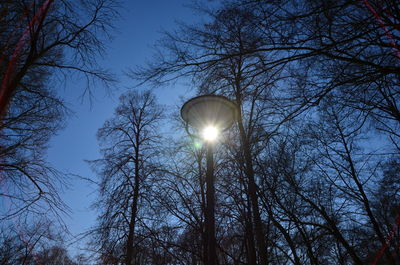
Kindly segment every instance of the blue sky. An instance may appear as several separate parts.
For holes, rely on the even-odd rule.
[[[152,51],[151,47],[161,36],[161,29],[171,30],[176,27],[175,21],[179,20],[187,22],[193,22],[195,18],[192,11],[183,6],[189,1],[179,0],[141,0],[139,1],[123,1],[121,12],[121,19],[115,23],[116,31],[112,34],[114,38],[113,42],[108,45],[106,57],[100,59],[102,66],[110,69],[118,76],[119,82],[115,91],[108,92],[103,88],[95,88],[95,97],[90,105],[87,98],[82,102],[80,97],[84,88],[83,82],[76,80],[69,80],[65,90],[59,92],[74,113],[67,121],[67,126],[52,140],[48,154],[48,158],[55,168],[61,171],[79,175],[88,178],[95,179],[95,175],[84,160],[92,160],[100,157],[96,135],[97,130],[101,127],[105,120],[111,117],[118,102],[119,95],[134,84],[122,73],[130,67],[144,64],[146,60],[151,59]],[[96,187],[76,178],[70,177],[70,188],[62,193],[62,198],[71,209],[70,217],[64,218],[72,234],[82,233],[94,225],[96,213],[89,208],[96,195]],[[180,104],[179,96],[184,96],[188,89],[178,84],[173,86],[156,89],[156,93],[161,103],[173,108]]]

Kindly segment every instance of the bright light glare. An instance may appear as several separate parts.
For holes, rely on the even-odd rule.
[[[208,126],[203,130],[202,135],[204,139],[204,140],[209,141],[214,141],[217,137],[219,133],[216,127],[212,126]]]

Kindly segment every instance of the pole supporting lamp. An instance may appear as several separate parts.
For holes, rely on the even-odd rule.
[[[206,254],[204,258],[204,264],[213,265],[217,264],[216,246],[215,229],[215,198],[214,175],[213,148],[213,143],[217,140],[220,133],[230,128],[237,119],[238,113],[237,105],[226,97],[217,95],[203,95],[191,99],[184,104],[181,109],[181,116],[185,123],[186,129],[189,135],[195,135],[195,137],[201,137],[206,143],[207,152],[206,153],[206,198],[205,221],[205,231],[204,246]],[[194,129],[194,133],[189,130]]]

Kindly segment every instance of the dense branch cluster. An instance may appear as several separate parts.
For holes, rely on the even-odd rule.
[[[194,93],[222,95],[232,100],[238,107],[239,116],[233,127],[219,138],[214,156],[216,199],[215,211],[217,264],[235,265],[300,264],[399,264],[400,228],[399,174],[400,134],[400,113],[398,106],[400,87],[400,6],[393,0],[279,1],[226,0],[207,8],[200,4],[192,6],[205,17],[204,21],[195,25],[181,24],[176,32],[167,32],[158,44],[154,59],[149,64],[130,69],[129,76],[140,85],[160,86],[175,80],[191,81]],[[154,92],[134,90],[122,95],[113,117],[105,122],[98,132],[102,158],[90,162],[99,180],[99,196],[94,205],[99,214],[96,225],[88,233],[92,239],[89,245],[98,264],[128,265],[163,264],[207,264],[205,221],[206,195],[206,151],[202,143],[184,136],[184,126],[179,122],[167,120],[164,108],[158,104]],[[53,7],[35,44],[25,51],[18,69],[23,70],[26,63],[30,63],[29,69],[16,83],[15,93],[7,114],[2,120],[2,154],[0,164],[6,174],[3,180],[13,183],[13,191],[0,195],[16,201],[4,217],[8,218],[24,211],[36,211],[36,199],[44,195],[51,208],[59,206],[52,178],[59,174],[44,163],[42,153],[49,138],[62,124],[59,118],[65,111],[61,102],[48,87],[49,77],[56,70],[77,70],[89,78],[93,76],[105,81],[112,79],[92,65],[90,57],[102,43],[88,28],[103,28],[112,14],[108,1],[82,1],[91,15],[84,24],[73,21],[74,17],[84,17],[66,2],[60,1]],[[11,36],[4,25],[18,22],[10,15],[0,21],[0,37]],[[46,255],[57,253],[62,257],[62,247],[53,246],[37,252]],[[163,136],[162,131],[169,127],[177,131],[173,137]],[[9,0],[0,8],[19,8]],[[2,49],[8,57],[13,49],[6,45]],[[71,57],[65,46],[73,51]],[[0,64],[1,74],[5,66]]]
[[[159,44],[154,60],[147,65],[133,68],[129,75],[141,84],[161,85],[182,78],[192,81],[197,93],[223,95],[234,101],[240,108],[240,116],[236,124],[217,144],[216,159],[216,211],[218,264],[399,264],[398,236],[399,206],[398,180],[399,112],[398,108],[400,63],[399,52],[399,7],[392,1],[222,1],[220,5],[209,9],[199,5],[194,8],[207,17],[205,24],[183,25],[175,32],[166,34]],[[205,171],[204,150],[178,138],[172,147],[160,147],[158,158],[163,162],[156,171],[157,177],[153,179],[153,194],[143,192],[143,197],[157,198],[139,206],[144,212],[155,214],[153,209],[161,209],[153,217],[163,225],[154,226],[152,220],[142,220],[146,225],[133,233],[134,262],[126,259],[127,252],[109,252],[116,264],[118,260],[127,264],[203,264],[206,254],[203,243],[207,236],[204,229],[205,195]]]
[[[72,76],[80,76],[86,79],[88,85],[81,90],[89,92],[94,82],[110,83],[113,79],[112,75],[98,66],[96,59],[104,50],[104,43],[111,28],[111,19],[116,17],[116,2],[111,0],[55,1],[32,1],[6,0],[0,2],[0,224],[2,249],[1,264],[45,264],[45,261],[35,261],[34,256],[47,255],[66,257],[66,250],[59,246],[37,247],[36,240],[52,241],[46,237],[40,235],[58,224],[65,228],[62,219],[63,215],[68,212],[68,207],[61,201],[60,192],[66,187],[65,174],[54,168],[50,164],[46,155],[50,139],[65,125],[65,120],[70,112],[59,95],[60,90],[64,88],[68,78]],[[37,238],[26,236],[25,226],[30,227]],[[49,258],[46,262],[62,264]],[[38,227],[32,227],[33,223],[38,223]]]

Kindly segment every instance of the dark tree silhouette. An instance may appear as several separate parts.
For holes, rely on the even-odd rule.
[[[107,0],[63,1],[7,1],[0,2],[0,80],[1,84],[0,93],[0,169],[1,173],[0,184],[0,199],[5,206],[0,212],[0,220],[16,217],[22,214],[33,215],[47,213],[49,217],[67,209],[58,196],[58,192],[64,184],[63,175],[46,162],[45,155],[49,140],[63,127],[67,112],[63,101],[57,94],[58,89],[64,86],[67,76],[79,74],[86,78],[88,86],[84,91],[90,92],[91,83],[100,81],[106,84],[112,81],[112,76],[97,65],[95,57],[103,52],[103,43],[111,27],[111,19],[116,17],[116,2]]]
[[[1,231],[0,240],[0,264],[9,265],[50,265],[54,264],[77,265],[84,265],[75,260],[69,255],[63,243],[66,235],[59,231],[47,220],[43,219],[41,220],[24,224],[24,227],[17,228],[14,226],[3,227]],[[83,256],[80,257],[81,261],[83,260]]]
[[[100,178],[99,188],[100,196],[95,206],[101,211],[98,220],[98,226],[95,230],[95,240],[100,243],[100,253],[107,253],[127,265],[136,264],[136,260],[140,259],[142,241],[146,239],[145,230],[148,225],[146,218],[150,213],[152,183],[156,168],[158,147],[161,139],[159,129],[162,112],[161,107],[156,103],[154,95],[150,91],[143,92],[131,91],[120,97],[120,104],[116,109],[114,117],[104,123],[103,127],[98,132],[98,138],[102,147],[103,158],[92,162]]]
[[[149,64],[131,71],[131,76],[141,84],[150,83],[156,86],[180,78],[190,78],[197,87],[196,92],[222,94],[235,100],[242,111],[236,128],[232,131],[226,143],[228,150],[222,158],[225,168],[220,173],[220,199],[216,212],[226,214],[216,217],[221,231],[227,231],[227,226],[235,229],[217,235],[220,249],[219,262],[229,264],[335,264],[398,263],[398,249],[394,232],[398,223],[396,214],[384,215],[375,206],[386,199],[377,197],[377,182],[383,190],[389,179],[391,168],[396,168],[395,164],[387,163],[390,154],[398,155],[398,91],[399,85],[398,30],[399,8],[391,1],[305,1],[224,1],[215,9],[196,8],[208,16],[207,23],[194,26],[182,25],[179,31],[167,34],[159,44],[155,60]],[[391,209],[396,209],[398,196],[393,190],[385,194],[395,200]],[[381,169],[382,164],[391,165],[386,171]],[[234,243],[228,244],[227,239],[236,237]]]

